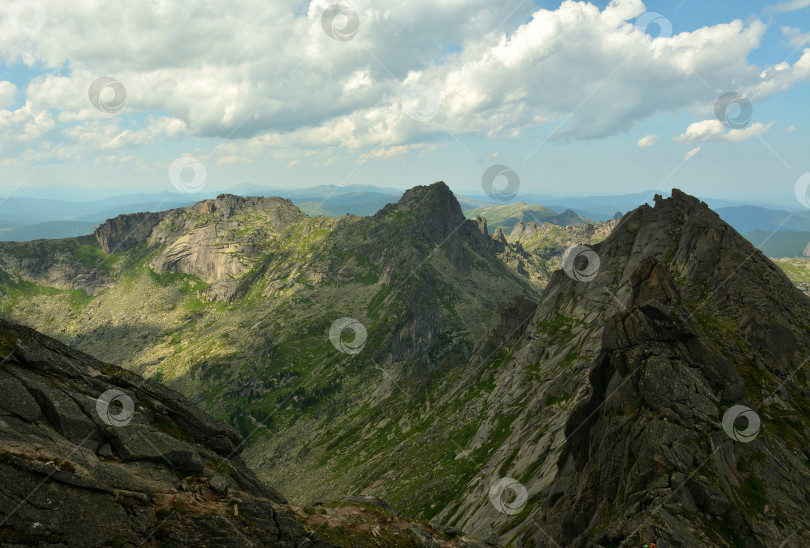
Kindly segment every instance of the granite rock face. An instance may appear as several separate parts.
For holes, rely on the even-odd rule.
[[[80,250],[91,245],[95,241],[91,235],[61,240],[37,240],[21,243],[9,242],[0,249],[0,275],[0,281],[6,275],[15,283],[27,282],[42,286],[52,287],[62,290],[82,290],[88,295],[95,296],[105,289],[112,286],[112,281],[106,271],[102,268],[102,258],[90,255],[85,257],[80,261],[75,260]]]
[[[101,362],[23,327],[0,320],[0,467],[0,539],[4,545],[98,546],[137,546],[150,541],[175,545],[247,546],[329,546],[306,532],[284,506],[284,497],[260,482],[239,456],[243,439],[229,426],[203,413],[178,393],[112,365]]]
[[[111,219],[100,225],[94,230],[94,234],[99,244],[107,254],[124,251],[145,240],[150,236],[153,230],[165,216],[167,212],[141,212],[129,214],[123,214]]]

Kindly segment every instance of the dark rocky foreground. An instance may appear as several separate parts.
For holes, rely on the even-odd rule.
[[[105,364],[26,328],[0,320],[0,352],[3,356],[0,376],[0,512],[3,517],[0,535],[3,545],[27,544],[85,546],[126,546],[154,542],[175,545],[260,546],[331,546],[306,533],[288,509],[278,506],[286,502],[280,494],[260,482],[238,457],[242,438],[225,423],[212,419],[177,393],[110,364]],[[104,393],[111,402],[106,409],[98,402]]]
[[[335,545],[306,530],[297,519],[308,514],[290,507],[278,492],[260,482],[239,456],[243,438],[230,426],[205,414],[178,393],[111,364],[104,363],[27,328],[0,319],[0,546],[220,546],[327,547]],[[404,546],[440,546],[431,533],[411,523],[362,508],[366,501],[358,499],[347,509],[320,509],[324,524],[360,514],[383,517],[375,535],[400,535]],[[320,530],[334,538],[336,532],[327,528]]]

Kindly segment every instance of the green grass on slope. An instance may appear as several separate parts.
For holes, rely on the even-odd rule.
[[[534,221],[538,224],[547,218],[557,215],[556,212],[544,206],[537,204],[526,204],[521,202],[511,204],[488,206],[468,210],[464,212],[465,216],[470,219],[475,219],[476,215],[486,218],[489,226],[492,229],[499,227],[506,229],[511,229],[520,219],[526,223]]]
[[[781,268],[794,284],[797,283],[810,283],[810,259],[778,259],[774,263]]]

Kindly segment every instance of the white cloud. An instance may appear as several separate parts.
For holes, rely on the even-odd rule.
[[[57,125],[48,111],[38,111],[34,109],[28,103],[15,110],[0,109],[0,150],[5,158],[0,161],[0,165],[8,165],[15,162],[11,156],[15,152],[25,152],[25,147],[36,143],[37,152],[31,151],[24,154],[27,160],[33,159],[37,161],[46,155],[51,145],[47,142],[40,144],[40,140]]]
[[[637,145],[640,148],[644,148],[652,146],[658,142],[660,136],[653,134],[649,134],[644,136],[638,140]]]
[[[699,122],[695,122],[689,125],[684,133],[674,139],[677,142],[688,143],[703,142],[723,134],[724,132],[724,125],[718,120],[715,119],[711,120],[704,120]]]
[[[434,144],[427,144],[419,143],[417,144],[392,146],[392,147],[376,149],[359,156],[357,163],[362,164],[375,160],[389,160],[404,156],[409,153],[414,151],[418,151],[420,155],[430,151],[436,150],[438,146]]]
[[[755,137],[759,137],[763,135],[773,126],[774,122],[772,121],[766,125],[759,122],[754,123],[747,127],[742,129],[732,129],[718,140],[730,142],[741,141]]]
[[[810,43],[810,32],[802,33],[800,29],[794,27],[784,26],[781,30],[783,35],[794,48],[800,48]]]
[[[623,132],[657,113],[689,110],[707,118],[717,97],[695,74],[710,78],[714,89],[734,89],[756,102],[810,77],[810,48],[794,63],[762,69],[745,61],[750,52],[759,47],[766,25],[755,20],[747,24],[737,20],[646,42],[632,22],[646,10],[641,0],[612,0],[604,10],[585,2],[566,1],[556,10],[538,9],[526,2],[510,20],[511,5],[496,6],[487,0],[436,3],[432,0],[392,3],[357,0],[352,4],[361,22],[355,38],[344,43],[326,36],[319,17],[332,0],[311,1],[305,14],[297,0],[239,2],[179,0],[152,8],[126,3],[106,3],[102,10],[90,4],[49,3],[44,26],[38,34],[25,34],[0,17],[0,62],[48,68],[24,90],[30,114],[55,118],[52,145],[67,136],[66,155],[148,145],[164,140],[191,137],[239,140],[235,151],[216,147],[220,163],[236,163],[260,156],[343,147],[356,151],[365,160],[396,157],[397,147],[435,141],[438,135],[484,134],[493,138],[515,138],[530,129],[549,124],[557,140],[601,138]],[[118,79],[126,88],[126,107],[114,117],[100,112],[89,103],[86,89],[100,75]],[[405,89],[418,83],[436,91],[439,109],[433,119],[420,121],[407,117],[400,102]],[[151,115],[147,127],[127,127],[130,118]]]
[[[17,86],[11,82],[7,81],[0,81],[0,108],[4,108],[10,106],[15,103],[15,98],[17,91]]]
[[[810,6],[810,0],[787,0],[789,1],[782,2],[766,7],[765,10],[768,13],[783,13],[802,9]]]
[[[771,128],[774,123],[773,121],[766,125],[759,122],[756,122],[747,127],[739,129],[731,129],[726,132],[725,127],[719,120],[713,119],[693,123],[689,125],[683,134],[675,138],[674,141],[682,143],[702,143],[708,141],[736,142],[763,135]]]
[[[687,161],[695,156],[701,151],[701,147],[699,146],[698,146],[686,152],[684,156],[683,161]]]
[[[796,129],[795,125],[791,125],[784,130],[786,133],[790,133],[794,132],[797,128]]]

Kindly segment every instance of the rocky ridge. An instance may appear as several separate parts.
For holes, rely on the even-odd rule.
[[[502,541],[527,546],[632,546],[647,542],[670,546],[798,546],[807,540],[810,429],[807,371],[801,368],[810,355],[810,304],[781,271],[705,205],[675,189],[669,199],[656,198],[656,207],[643,206],[625,216],[607,239],[591,247],[601,261],[598,275],[588,281],[556,271],[532,318],[512,337],[520,340],[496,372],[489,416],[518,411],[506,439],[469,485],[461,504],[444,509],[438,519],[460,528],[496,532]],[[518,516],[504,514],[488,503],[488,489],[502,477],[516,478],[527,493]],[[723,416],[734,405],[743,405],[761,417],[762,429],[751,443],[739,442],[724,431]]]

